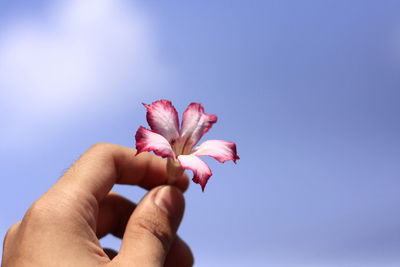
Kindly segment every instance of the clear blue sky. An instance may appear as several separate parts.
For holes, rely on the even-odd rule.
[[[147,126],[142,103],[164,98],[171,100],[181,113],[190,102],[202,102],[207,112],[219,115],[219,121],[203,139],[224,139],[236,142],[241,159],[238,164],[209,162],[214,174],[203,193],[198,185],[192,183],[186,195],[187,208],[180,234],[192,247],[198,266],[378,266],[400,266],[400,104],[400,1],[196,1],[153,1],[93,0],[49,1],[5,0],[0,2],[0,166],[1,172],[0,217],[0,236],[13,223],[20,220],[28,206],[49,188],[78,156],[95,142],[108,142],[133,147],[135,130],[141,125]],[[144,191],[119,185],[116,190],[133,200],[139,200]],[[102,244],[118,248],[118,241],[108,236]]]

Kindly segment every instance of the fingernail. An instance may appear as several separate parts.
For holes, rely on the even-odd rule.
[[[177,214],[176,208],[173,203],[176,203],[177,193],[171,186],[165,186],[159,190],[156,194],[154,199],[154,203],[165,212],[170,215],[173,216],[177,216],[176,212]]]

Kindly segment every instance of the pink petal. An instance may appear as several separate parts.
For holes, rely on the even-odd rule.
[[[203,192],[209,178],[211,177],[212,173],[207,164],[198,157],[194,155],[180,155],[179,157],[178,155],[178,160],[183,168],[185,169],[189,169],[193,171],[194,176],[192,180],[196,183],[201,185]]]
[[[166,100],[160,100],[156,101],[149,105],[147,104],[142,104],[147,108],[147,112],[146,117],[149,124],[152,130],[157,133],[165,137],[170,143],[174,143],[179,137],[179,122],[178,115],[176,110],[170,101]]]
[[[207,140],[195,149],[193,154],[197,156],[209,156],[214,158],[220,162],[222,163],[229,160],[233,160],[236,164],[236,160],[240,159],[238,155],[237,156],[236,145],[235,143],[222,140]]]
[[[181,139],[184,144],[183,152],[188,150],[192,148],[201,138],[212,126],[213,124],[217,122],[217,115],[208,114],[204,113],[204,109],[201,104],[197,103],[191,103],[184,112],[182,122],[181,134]]]
[[[167,157],[174,158],[175,155],[168,141],[161,135],[145,128],[141,126],[137,131],[135,136],[137,153],[138,154],[145,151],[152,151],[156,154],[162,157]]]

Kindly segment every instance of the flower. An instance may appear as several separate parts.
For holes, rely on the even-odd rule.
[[[214,158],[221,163],[231,160],[235,163],[240,158],[237,154],[235,143],[221,140],[209,140],[194,148],[196,144],[210,129],[217,120],[217,116],[204,113],[204,109],[200,103],[191,103],[184,112],[181,127],[179,124],[178,112],[169,100],[158,100],[149,105],[143,104],[147,110],[147,120],[150,126],[151,130],[144,127],[140,126],[135,135],[137,154],[146,151],[153,151],[155,154],[168,159],[167,169],[171,179],[177,178],[178,173],[186,169],[192,170],[194,175],[192,180],[196,183],[201,185],[203,192],[208,179],[212,176],[212,172],[206,163],[199,158],[202,156],[209,156]]]

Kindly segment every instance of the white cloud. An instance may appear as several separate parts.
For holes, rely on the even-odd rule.
[[[82,112],[89,109],[99,109],[105,101],[130,97],[144,90],[153,90],[168,81],[169,75],[158,53],[154,36],[154,29],[149,16],[145,11],[129,2],[122,0],[67,0],[63,1],[49,1],[53,4],[44,13],[30,18],[22,17],[7,21],[0,34],[0,99],[2,127],[0,138],[15,137],[15,132],[22,132],[38,123],[62,117],[67,117],[73,113]]]

